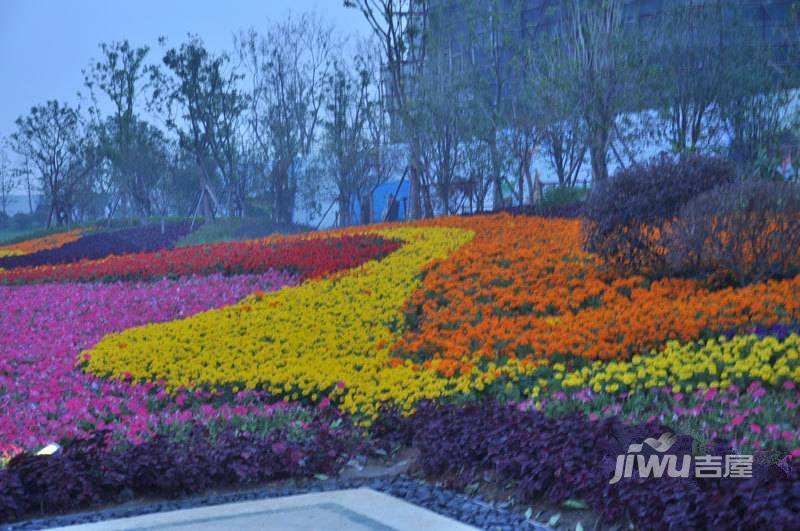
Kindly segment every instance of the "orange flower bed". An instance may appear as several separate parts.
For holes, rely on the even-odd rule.
[[[752,285],[743,288],[709,291],[693,280],[669,279],[652,282],[640,276],[624,277],[609,272],[596,257],[581,251],[580,221],[499,215],[468,218],[446,218],[433,223],[474,229],[475,238],[448,258],[431,266],[421,287],[405,307],[409,329],[394,347],[395,355],[422,363],[431,359],[450,360],[438,366],[452,373],[484,361],[501,362],[508,359],[548,359],[568,362],[599,359],[623,359],[660,347],[668,340],[690,341],[737,326],[796,321],[800,313],[800,278]]]
[[[0,255],[5,251],[9,254],[20,255],[31,254],[36,252],[58,248],[68,243],[78,240],[81,236],[85,229],[74,229],[67,231],[57,233],[50,235],[0,247]]]

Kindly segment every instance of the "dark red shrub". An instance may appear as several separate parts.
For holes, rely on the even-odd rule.
[[[772,278],[788,278],[800,272],[800,184],[780,181],[750,180],[718,187],[693,199],[681,208],[676,221],[665,236],[666,258],[670,273],[713,278],[718,283],[722,282],[742,285]]]
[[[584,219],[583,230],[587,249],[600,255],[611,265],[622,271],[630,273],[664,273],[665,259],[662,238],[666,227],[671,223],[685,204],[700,194],[721,185],[732,182],[735,174],[731,165],[722,159],[695,156],[677,157],[664,154],[646,163],[635,165],[618,172],[606,183],[598,183],[592,191],[583,210]]]

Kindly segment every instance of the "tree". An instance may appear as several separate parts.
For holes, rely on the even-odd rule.
[[[711,147],[717,139],[719,127],[719,103],[724,85],[724,68],[726,50],[723,44],[723,34],[731,29],[726,23],[722,4],[717,1],[700,4],[689,4],[671,8],[659,17],[660,24],[650,34],[648,52],[656,69],[652,85],[653,95],[663,124],[662,135],[674,151],[680,153],[701,151]]]
[[[210,55],[198,37],[191,38],[179,47],[170,49],[165,53],[163,61],[170,75],[165,77],[160,71],[153,71],[153,80],[157,87],[154,97],[167,107],[169,113],[168,126],[178,134],[180,148],[192,153],[197,169],[198,205],[206,221],[212,221],[221,209],[215,190],[221,184],[224,192],[232,198],[233,212],[242,215],[246,190],[243,183],[239,155],[239,132],[240,118],[247,104],[247,100],[241,93],[238,87],[240,75],[230,68],[228,55]]]
[[[303,183],[304,170],[312,154],[317,137],[325,101],[324,86],[332,66],[332,54],[339,46],[330,27],[313,16],[305,15],[297,19],[290,18],[272,25],[263,37],[252,31],[239,37],[237,47],[241,61],[247,65],[252,86],[252,99],[249,106],[247,124],[254,143],[263,156],[264,171],[267,175],[267,188],[274,220],[280,223],[292,223],[298,190]]]
[[[11,165],[5,150],[5,142],[0,143],[0,211],[4,216],[8,215],[8,206],[10,201],[11,195],[18,185],[18,181],[16,173]]]
[[[143,83],[147,78],[147,68],[144,62],[149,51],[148,47],[132,47],[128,40],[101,44],[102,60],[94,61],[84,73],[84,83],[90,92],[94,105],[94,114],[99,118],[95,89],[99,89],[113,105],[113,112],[107,120],[99,120],[97,125],[102,152],[111,163],[111,178],[120,196],[119,201],[132,208],[134,212],[146,217],[150,215],[152,210],[151,193],[160,175],[151,173],[152,168],[147,166],[148,156],[142,154],[141,149],[148,144],[148,139],[143,137],[153,131],[137,117],[137,101],[143,89]],[[144,162],[146,167],[139,167]]]
[[[729,28],[736,29],[725,34],[722,49],[726,52],[719,57],[723,64],[723,75],[722,89],[718,101],[723,128],[729,140],[728,151],[741,176],[775,177],[782,155],[782,140],[790,129],[791,113],[796,101],[798,50],[796,36],[797,14],[792,12],[783,25],[776,25],[773,36],[764,35],[746,16],[743,11],[733,10],[725,19]],[[782,42],[783,56],[779,54],[781,46],[773,46]]]
[[[337,60],[327,82],[326,108],[329,117],[325,120],[322,148],[327,167],[332,174],[336,189],[336,198],[339,208],[339,226],[349,226],[353,221],[353,198],[362,196],[370,173],[368,152],[367,123],[370,103],[369,98],[370,80],[368,72],[362,68],[354,73]]]
[[[642,72],[641,64],[636,64],[637,58],[634,53],[637,49],[636,31],[623,25],[623,4],[621,0],[590,1],[586,0],[569,0],[560,9],[553,34],[547,33],[542,39],[537,67],[539,82],[542,91],[560,93],[564,99],[562,107],[573,110],[581,118],[586,138],[585,142],[590,156],[593,180],[603,183],[608,177],[608,153],[617,118],[622,111],[638,111],[642,103],[636,75]],[[571,112],[559,119],[571,122]]]
[[[443,215],[450,215],[457,207],[457,192],[464,190],[463,179],[459,179],[459,171],[463,169],[465,145],[470,131],[468,115],[469,94],[467,84],[467,77],[461,65],[455,64],[452,59],[453,51],[446,42],[438,41],[431,43],[428,53],[426,75],[420,80],[418,96],[422,110],[420,127],[422,142],[421,151],[426,184],[430,183],[434,189]],[[425,208],[433,210],[432,205]]]
[[[409,177],[410,183],[411,217],[416,220],[422,216],[421,201],[421,181],[423,169],[421,137],[418,126],[419,122],[419,108],[415,103],[415,95],[416,87],[423,72],[426,51],[428,0],[344,0],[344,6],[358,9],[364,16],[381,46],[383,52],[385,71],[391,94],[393,114],[399,119],[400,125],[409,144]]]
[[[467,47],[469,51],[469,84],[472,93],[474,134],[486,143],[491,162],[491,180],[493,187],[493,204],[495,209],[503,207],[502,186],[507,162],[504,131],[508,129],[511,123],[509,108],[514,60],[522,46],[521,35],[518,27],[521,3],[516,1],[486,0],[473,0],[468,8],[467,33]]]
[[[54,217],[58,225],[68,225],[74,217],[74,210],[79,198],[79,192],[89,187],[88,178],[92,169],[97,163],[97,158],[93,155],[90,137],[85,128],[79,110],[56,100],[50,100],[46,104],[33,107],[28,115],[20,117],[16,120],[16,130],[11,136],[12,149],[22,157],[29,161],[38,173],[41,188],[49,204],[47,227],[51,226]]]

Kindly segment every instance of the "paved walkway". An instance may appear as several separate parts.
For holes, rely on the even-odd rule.
[[[74,531],[147,530],[206,531],[231,529],[238,531],[261,530],[301,531],[345,530],[362,531],[417,531],[426,530],[463,531],[475,529],[469,526],[391,496],[365,488],[359,488],[227,504],[152,514],[88,524],[59,528]]]

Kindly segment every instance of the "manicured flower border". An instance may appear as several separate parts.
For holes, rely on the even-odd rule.
[[[75,262],[83,260],[97,260],[113,255],[123,255],[132,253],[149,252],[171,247],[182,237],[191,231],[190,223],[168,223],[163,228],[159,225],[93,232],[51,248],[47,248],[28,254],[0,258],[0,269],[13,270],[17,268],[34,268],[38,266],[50,266]]]
[[[168,276],[173,277],[210,274],[218,272],[228,274],[265,272],[270,269],[292,271],[306,278],[320,277],[338,270],[352,268],[370,259],[383,257],[396,249],[399,244],[372,236],[353,235],[327,238],[292,239],[271,243],[265,241],[233,242],[170,249],[154,252],[131,252],[119,256],[115,255],[99,260],[84,259],[74,263],[52,266],[24,267],[0,272],[0,283],[83,282],[101,280],[151,280]]]
[[[57,248],[80,239],[84,233],[91,230],[90,228],[70,230],[47,235],[6,245],[0,246],[0,257],[9,256],[24,255]]]
[[[634,471],[634,477],[610,484],[617,455],[626,453],[630,442],[640,443],[647,437],[657,437],[665,430],[656,424],[625,425],[616,418],[592,421],[583,416],[553,418],[538,412],[525,411],[493,402],[463,405],[427,405],[405,421],[403,429],[419,454],[418,463],[427,476],[462,488],[475,482],[502,489],[513,483],[522,503],[544,499],[557,504],[570,500],[593,507],[610,523],[630,521],[645,529],[789,529],[795,527],[800,509],[800,475],[796,461],[767,465],[754,464],[753,479],[679,478],[639,478]],[[691,437],[681,437],[672,452],[684,453],[692,449]],[[715,455],[733,453],[719,440],[708,453]]]
[[[260,390],[292,400],[302,399],[314,403],[325,397],[334,397],[344,410],[366,421],[375,417],[379,403],[388,399],[408,409],[419,398],[431,398],[446,393],[447,382],[431,371],[415,371],[403,364],[395,365],[389,362],[387,346],[398,336],[402,304],[417,287],[422,268],[432,261],[442,259],[472,237],[471,232],[461,229],[429,228],[386,229],[378,233],[382,237],[405,242],[403,246],[381,261],[372,261],[331,278],[307,281],[295,288],[249,298],[238,305],[203,313],[187,319],[135,328],[107,336],[94,347],[80,355],[87,371],[105,379],[129,375],[136,381],[154,382],[162,379],[168,389],[201,387],[207,389]]]
[[[288,409],[274,415],[281,420],[259,432],[244,430],[234,424],[226,424],[214,431],[203,425],[188,423],[181,432],[160,434],[134,446],[114,446],[114,437],[109,431],[96,431],[84,438],[72,441],[54,455],[41,456],[25,453],[14,457],[0,473],[0,523],[14,521],[26,516],[72,510],[102,503],[120,502],[135,496],[183,496],[204,491],[212,487],[239,486],[281,479],[337,474],[359,446],[357,434],[348,420],[331,408],[315,411]],[[305,416],[304,420],[293,420],[298,413]]]
[[[476,237],[444,262],[437,264],[426,273],[421,289],[416,292],[406,307],[406,332],[394,348],[397,358],[419,362],[439,359],[438,370],[447,375],[492,361],[501,366],[509,359],[521,358],[543,359],[575,364],[583,360],[628,360],[634,355],[659,350],[669,340],[686,342],[715,337],[733,328],[800,322],[800,277],[751,285],[743,288],[708,291],[692,280],[678,279],[651,281],[639,276],[623,277],[610,273],[599,260],[581,249],[580,220],[534,218],[499,215],[463,219],[455,218],[436,220],[440,224],[470,228]]]
[[[299,279],[286,273],[271,271],[257,275],[191,277],[174,280],[164,279],[153,283],[59,284],[24,286],[0,286],[0,441],[0,458],[24,449],[35,450],[46,444],[85,435],[95,429],[110,429],[121,438],[134,443],[144,440],[160,426],[183,422],[188,418],[202,419],[254,413],[269,414],[270,397],[242,394],[225,401],[202,392],[182,392],[169,395],[157,384],[133,385],[125,381],[106,381],[94,378],[75,368],[75,358],[82,349],[90,347],[108,333],[147,323],[169,321],[234,303],[254,292],[265,292],[297,284]]]
[[[0,451],[33,450],[55,437],[68,443],[108,429],[108,455],[160,441],[177,453],[188,440],[214,441],[225,430],[258,438],[275,430],[276,399],[302,403],[304,411],[327,410],[332,404],[365,426],[383,422],[380,412],[392,407],[406,417],[404,432],[419,450],[422,470],[462,486],[488,477],[502,488],[511,480],[525,500],[543,496],[556,503],[579,496],[611,521],[631,520],[646,527],[726,527],[721,514],[738,525],[780,527],[797,507],[798,489],[794,458],[799,457],[800,335],[794,334],[800,313],[800,278],[709,292],[694,281],[621,277],[581,250],[578,220],[498,216],[428,220],[407,226],[342,231],[327,237],[288,238],[193,247],[0,272],[0,282],[171,278],[151,284],[101,284],[4,287],[16,302],[0,310],[9,326],[40,331],[27,348],[0,339],[0,386],[15,390],[8,405],[30,429]],[[645,481],[636,479],[609,487],[608,459],[632,430],[655,437],[667,426],[712,446],[725,439],[725,451],[770,453],[783,463],[749,481]],[[291,280],[270,284],[274,288],[307,279],[302,285],[273,293],[238,283],[236,273],[259,273],[270,267],[292,272]],[[234,472],[244,478],[260,476],[245,463]],[[311,417],[298,413],[291,429],[304,429]],[[521,402],[517,408],[501,406],[486,398]],[[54,355],[63,374],[47,373]],[[0,430],[13,440],[13,424],[7,421]],[[77,490],[70,495],[87,503],[95,500]],[[65,382],[50,392],[42,382]],[[158,491],[158,477],[143,484]],[[148,305],[170,306],[163,315]],[[29,376],[17,378],[21,366]],[[763,483],[768,472],[775,483]]]

